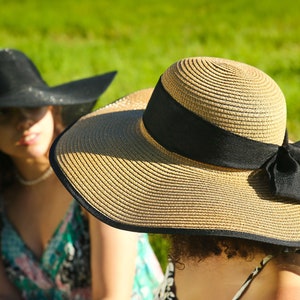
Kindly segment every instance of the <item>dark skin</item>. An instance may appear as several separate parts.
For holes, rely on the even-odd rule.
[[[240,288],[246,279],[266,255],[272,254],[274,256],[263,269],[255,278],[242,297],[243,300],[251,300],[255,299],[266,300],[295,300],[300,299],[300,255],[295,252],[295,248],[286,248],[279,246],[247,240],[221,237],[205,236],[170,235],[171,248],[170,253],[171,258],[175,264],[175,285],[177,298],[181,300],[199,300],[203,299],[208,300],[212,300],[216,299],[223,300],[231,299]]]

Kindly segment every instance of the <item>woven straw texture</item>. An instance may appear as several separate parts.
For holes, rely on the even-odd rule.
[[[286,125],[285,98],[277,84],[268,76],[257,68],[239,62],[207,57],[200,60],[191,58],[182,60],[177,63],[172,65],[162,76],[162,82],[165,88],[171,95],[176,100],[188,109],[210,122],[224,129],[243,136],[259,141],[281,145],[283,139],[282,132]]]
[[[187,232],[197,234],[217,234],[247,238],[287,245],[300,245],[300,206],[296,202],[276,198],[271,195],[268,182],[263,171],[259,170],[250,171],[222,168],[197,162],[169,152],[155,142],[149,135],[143,125],[141,118],[152,90],[146,89],[127,96],[115,103],[83,117],[61,136],[54,146],[52,163],[55,171],[70,191],[90,212],[103,221],[120,228],[139,231],[171,233],[178,232]],[[206,58],[189,58],[172,65],[162,76],[162,82],[166,90],[181,104],[213,123],[227,130],[257,140],[281,145],[284,136],[286,115],[284,98],[279,88],[273,80],[265,74],[250,66],[222,59]]]

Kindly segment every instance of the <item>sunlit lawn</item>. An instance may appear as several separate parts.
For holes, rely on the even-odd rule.
[[[288,107],[288,128],[293,139],[300,138],[300,106],[299,95],[300,73],[300,36],[299,5],[298,1],[245,0],[219,1],[207,0],[155,0],[149,1],[127,0],[103,1],[87,0],[53,0],[49,1],[33,0],[0,0],[0,48],[8,47],[17,48],[24,51],[36,62],[49,85],[54,85],[62,82],[112,70],[118,70],[118,74],[114,82],[100,100],[98,106],[104,105],[130,92],[155,85],[161,73],[171,64],[182,57],[193,56],[219,56],[242,61],[261,68],[278,82],[286,96]],[[165,244],[159,237],[151,236],[152,243],[163,265],[165,264]]]

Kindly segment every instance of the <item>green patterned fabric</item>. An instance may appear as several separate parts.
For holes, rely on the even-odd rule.
[[[73,201],[65,217],[56,230],[41,258],[37,258],[34,254],[25,244],[17,232],[3,213],[3,224],[1,244],[1,250],[6,271],[10,279],[21,292],[24,299],[53,299],[57,300],[66,299],[90,299],[90,243],[89,238],[88,223],[77,203]]]
[[[10,279],[21,292],[23,298],[33,300],[56,299],[54,300],[71,299],[82,300],[91,299],[91,292],[90,285],[91,281],[90,260],[90,244],[88,222],[83,214],[81,209],[77,202],[73,201],[64,218],[56,230],[41,258],[37,258],[34,254],[24,243],[18,233],[6,217],[4,212],[0,210],[0,216],[2,220],[1,240],[1,252],[6,271]],[[163,277],[158,261],[150,245],[147,234],[140,234],[138,242],[138,255],[136,261],[136,271],[132,295],[132,300],[152,300]]]

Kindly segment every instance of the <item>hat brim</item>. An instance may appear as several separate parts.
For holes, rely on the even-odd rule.
[[[117,73],[115,70],[107,73],[91,77],[73,81],[56,86],[50,87],[46,85],[33,86],[29,87],[27,86],[23,89],[22,89],[1,95],[0,100],[0,107],[32,107],[65,105],[73,105],[87,103],[97,100],[101,94],[105,91],[112,81]]]
[[[127,96],[113,104],[84,116],[57,138],[51,149],[50,160],[55,172],[72,195],[90,212],[99,219],[112,226],[126,230],[157,233],[181,233],[228,236],[236,237],[290,246],[300,246],[300,205],[290,200],[279,199],[272,196],[265,173],[260,170],[240,170],[217,167],[190,160],[166,150],[152,140],[143,127],[141,117],[151,94],[152,89],[140,91]]]

